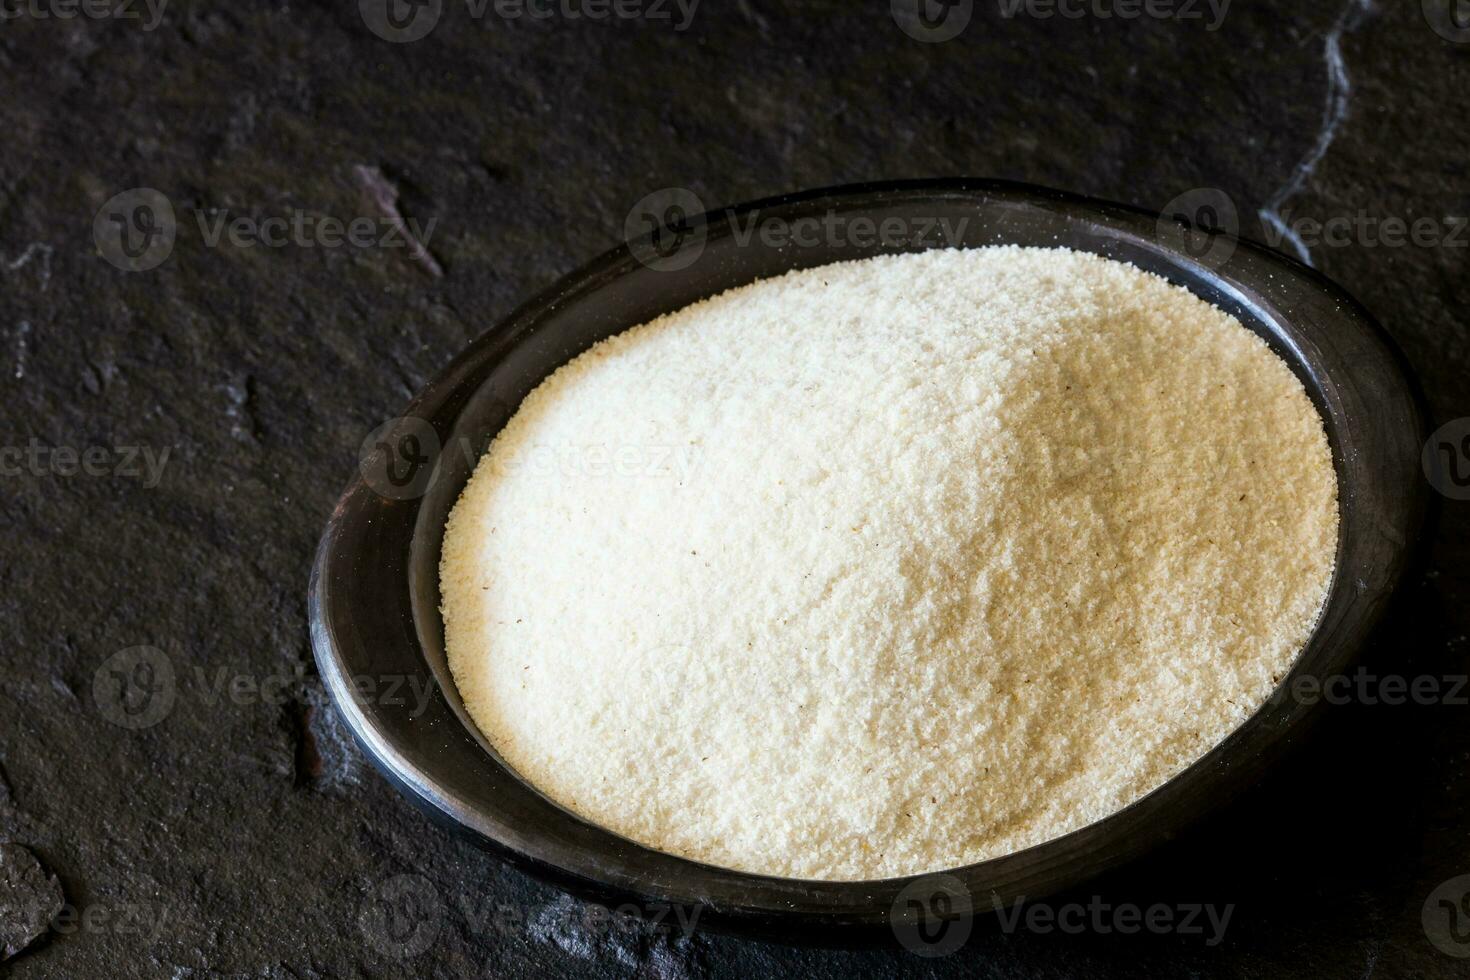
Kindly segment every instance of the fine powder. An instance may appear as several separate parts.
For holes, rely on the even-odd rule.
[[[883,257],[799,271],[732,290],[605,340],[560,369],[531,394],[492,445],[448,520],[440,578],[449,665],[471,718],[518,774],[573,813],[650,847],[716,865],[771,875],[843,881],[948,869],[1035,845],[1101,819],[1149,793],[1218,744],[1266,701],[1312,631],[1333,573],[1338,520],[1336,479],[1323,423],[1291,369],[1237,320],[1185,290],[1130,265],[1068,250],[1000,247]]]

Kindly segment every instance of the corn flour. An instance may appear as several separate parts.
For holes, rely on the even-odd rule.
[[[846,880],[926,873],[1012,852],[1078,829],[1141,798],[1207,752],[1263,704],[1312,631],[1333,573],[1338,518],[1335,474],[1323,423],[1291,369],[1238,321],[1185,290],[1129,265],[1069,250],[1001,247],[890,256],[800,271],[729,291],[606,340],[560,369],[533,392],[489,448],[447,522],[440,589],[450,667],[469,714],[522,777],[569,810],[645,845],[712,864],[777,876]]]

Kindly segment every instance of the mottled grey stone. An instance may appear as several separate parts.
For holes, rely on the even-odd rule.
[[[13,843],[0,843],[0,961],[17,955],[46,933],[53,918],[61,910],[64,900],[61,887],[55,876],[48,873],[29,848]]]

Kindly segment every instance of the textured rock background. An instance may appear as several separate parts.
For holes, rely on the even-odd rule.
[[[1464,967],[1428,940],[1420,913],[1437,885],[1470,871],[1470,707],[1351,704],[1334,710],[1330,730],[1258,792],[1150,858],[1087,888],[1075,901],[1235,903],[1225,941],[1211,948],[1197,936],[1004,933],[980,928],[961,953],[931,962],[895,952],[810,952],[707,935],[673,941],[588,928],[568,900],[435,829],[363,763],[323,699],[307,647],[303,597],[313,546],[364,437],[470,339],[556,277],[617,242],[633,203],[657,188],[686,187],[712,207],[802,188],[884,178],[969,174],[1021,179],[1158,208],[1194,187],[1222,188],[1238,206],[1245,235],[1269,238],[1257,210],[1269,205],[1290,218],[1436,219],[1446,241],[1391,248],[1362,230],[1309,254],[1380,317],[1417,371],[1438,421],[1470,416],[1464,307],[1470,295],[1470,234],[1445,219],[1470,214],[1470,48],[1436,34],[1418,1],[1313,5],[1236,0],[1218,31],[1197,20],[1004,17],[986,0],[957,39],[920,44],[897,27],[886,2],[707,1],[684,32],[669,22],[472,18],[463,0],[447,0],[433,33],[409,44],[376,37],[353,2],[168,3],[157,22],[46,17],[52,0],[4,0],[0,35],[0,446],[15,449],[0,480],[0,844],[27,848],[46,869],[0,897],[0,914],[50,907],[46,875],[59,879],[69,914],[3,969],[18,977],[495,975],[740,976],[760,974],[1462,976]],[[1470,670],[1467,503],[1447,499],[1429,567],[1375,658],[1379,671],[1446,676]],[[382,217],[388,204],[406,219],[435,223],[425,255],[405,248],[208,245],[208,224],[219,215]],[[113,195],[142,186],[162,191],[179,217],[173,253],[150,272],[124,273],[98,255],[92,218]],[[386,944],[371,926],[383,899],[441,913]],[[173,671],[170,700],[118,701],[117,672],[145,692]],[[51,447],[101,448],[88,476]]]

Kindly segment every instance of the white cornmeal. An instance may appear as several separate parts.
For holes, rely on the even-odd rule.
[[[509,763],[548,796],[591,821],[659,850],[745,871],[817,879],[870,879],[949,868],[1031,846],[1096,821],[1150,792],[1212,748],[1264,703],[1312,630],[1332,575],[1338,521],[1334,470],[1321,419],[1287,365],[1233,317],[1135,267],[1076,252],[1007,247],[886,257],[801,271],[725,293],[607,340],[563,367],[529,396],[480,464],[446,527],[441,575],[449,665],[472,718]]]

